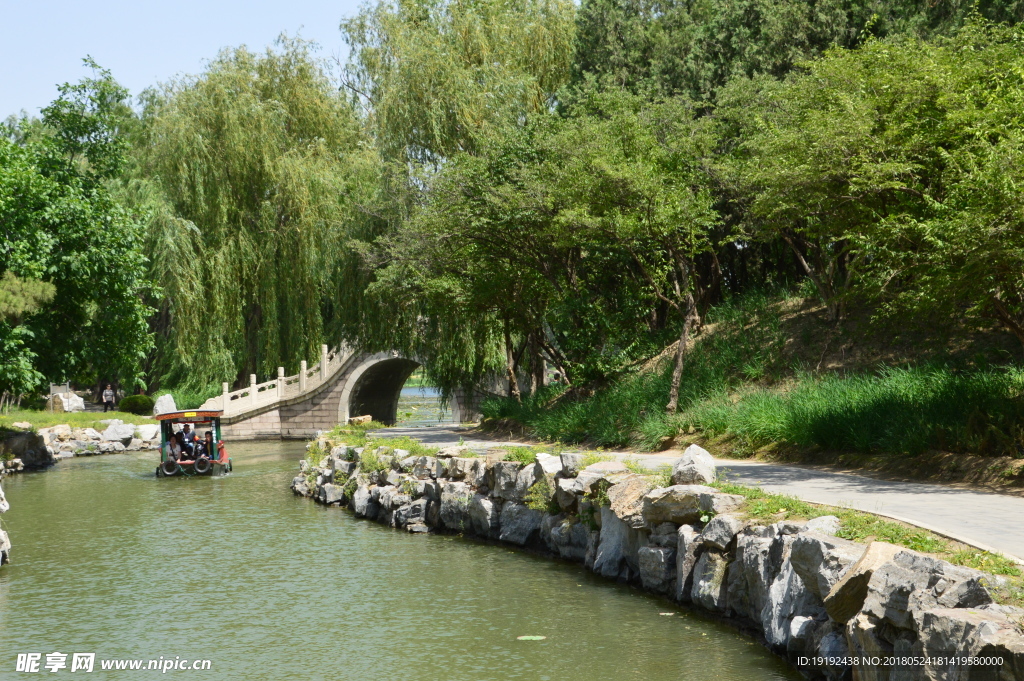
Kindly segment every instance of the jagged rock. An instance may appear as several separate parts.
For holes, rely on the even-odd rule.
[[[893,645],[882,637],[878,624],[865,614],[859,614],[846,624],[846,638],[851,656],[869,658],[876,657],[883,658],[893,653]],[[854,666],[854,677],[859,681],[888,681],[890,677],[890,667],[882,665],[865,664]]]
[[[492,538],[498,536],[501,507],[501,503],[493,500],[486,496],[479,494],[475,494],[470,503],[468,511],[472,531],[479,536]]]
[[[840,539],[813,531],[807,531],[796,536],[792,545],[790,558],[794,569],[804,582],[805,586],[818,598],[824,600],[845,570],[857,562],[863,555],[866,547],[862,544]]]
[[[378,484],[394,486],[400,485],[403,480],[403,476],[396,471],[392,470],[387,472],[385,477]]]
[[[644,496],[644,516],[648,523],[672,522],[678,524],[683,524],[698,521],[702,513],[710,512],[714,514],[727,513],[737,509],[744,501],[743,496],[720,493],[713,488],[699,485],[676,485],[666,488],[656,488]]]
[[[493,493],[497,498],[504,499],[516,499],[516,483],[518,474],[523,465],[518,462],[503,462],[495,462],[492,467],[494,479],[494,486]]]
[[[530,543],[539,532],[544,514],[539,511],[533,510],[522,504],[506,502],[501,509],[500,522],[500,532],[499,539],[522,546]]]
[[[713,457],[705,450],[697,445],[693,444],[686,449],[683,454],[673,465],[671,478],[673,485],[689,485],[693,484],[702,485],[709,484],[715,481],[717,473]]]
[[[372,501],[371,491],[367,485],[359,484],[350,503],[350,506],[357,517],[367,517],[367,507]]]
[[[291,487],[294,493],[304,496],[310,496],[310,489],[306,478],[303,474],[294,478],[293,479]]]
[[[731,515],[723,514],[715,517],[706,525],[701,534],[701,541],[705,546],[722,551],[726,550],[743,526],[743,521]]]
[[[410,525],[421,525],[425,528],[425,522],[428,504],[427,500],[421,499],[401,506],[394,511],[394,523],[396,527],[408,529]],[[415,532],[421,530],[409,530]]]
[[[655,526],[652,530],[648,541],[653,545],[668,548],[676,548],[678,541],[677,533],[679,528],[675,524],[666,522]]]
[[[140,440],[149,441],[159,439],[160,433],[160,424],[143,424],[136,426],[136,435]],[[90,428],[84,430],[85,436],[89,439],[97,440],[101,439],[101,434]]]
[[[538,453],[536,456],[538,464],[542,467],[544,474],[554,476],[562,470],[562,463],[560,457],[554,456],[544,453]]]
[[[172,394],[165,394],[156,398],[153,409],[153,415],[155,416],[167,413],[178,411],[173,398]]]
[[[724,612],[727,605],[727,584],[725,579],[729,561],[726,555],[714,550],[708,550],[701,554],[693,571],[693,583],[690,596],[693,602],[712,612]]]
[[[806,523],[803,531],[810,532],[816,532],[823,535],[834,536],[840,531],[841,524],[839,518],[832,515],[826,515],[812,519]]]
[[[639,529],[646,526],[647,522],[644,516],[644,497],[654,486],[649,476],[631,475],[622,481],[609,487],[607,491],[611,511],[620,519],[632,528]]]
[[[564,559],[581,561],[585,559],[590,533],[587,527],[578,521],[573,522],[562,516],[546,516],[542,522],[541,532],[545,542],[552,552]]]
[[[133,438],[125,449],[128,451],[138,451],[142,448],[143,442],[142,440],[137,438]]]
[[[69,441],[73,436],[73,432],[70,426],[66,424],[61,424],[53,426],[39,429],[37,432],[44,437],[46,444],[50,444],[56,441]]]
[[[628,581],[638,573],[637,553],[642,543],[641,535],[621,520],[607,507],[600,507],[600,529],[599,540],[595,550],[592,569],[603,576]]]
[[[490,469],[484,459],[473,459],[473,462],[466,476],[466,481],[473,486],[481,490],[485,487],[489,488],[493,486],[493,477]]]
[[[358,415],[360,416],[349,417],[348,424],[353,425],[358,425],[367,424],[372,421],[372,415]]]
[[[6,500],[5,496],[3,492],[2,487],[0,487],[0,513],[7,512],[10,508],[9,504]]]
[[[416,457],[408,456],[399,458],[398,466],[400,471],[406,473],[411,473],[416,461]]]
[[[134,437],[135,433],[135,426],[131,424],[111,424],[101,433],[101,440],[107,442],[119,442],[123,445],[128,445]]]
[[[622,462],[611,460],[609,461],[600,461],[590,465],[583,469],[580,473],[589,473],[598,475],[608,479],[608,476],[618,474],[630,474],[629,470]]]
[[[779,566],[776,576],[770,585],[761,615],[761,624],[766,640],[770,645],[780,649],[787,648],[792,628],[792,620],[796,617],[807,617],[813,619],[824,618],[825,612],[821,600],[809,590],[794,569],[789,559],[794,538],[788,535],[781,535],[774,539],[770,551],[776,555]]]
[[[10,561],[11,543],[6,532],[0,529],[0,565],[8,564]]]
[[[333,447],[330,451],[330,456],[333,458],[344,461],[351,460],[352,456],[350,453],[350,448],[346,445],[339,445]]]
[[[441,458],[439,457],[435,459],[435,477],[446,477],[453,480],[462,480],[468,475],[477,459],[456,457],[448,458]]]
[[[883,542],[874,541],[869,544],[860,559],[848,569],[825,597],[824,604],[829,616],[835,621],[842,624],[849,622],[862,608],[868,593],[868,585],[875,570],[881,567],[902,550],[901,547]]]
[[[41,434],[30,432],[21,432],[9,436],[0,443],[0,459],[8,458],[20,460],[23,468],[36,469],[47,467],[56,463],[53,451],[47,448],[44,438]]]
[[[381,490],[379,498],[379,503],[382,510],[392,511],[402,506],[409,504],[412,500],[410,495],[406,493],[398,487],[388,486]]]
[[[679,601],[689,601],[692,590],[693,578],[693,571],[698,559],[697,552],[700,547],[699,535],[691,525],[681,525],[677,532],[676,559],[676,580],[675,599]]]
[[[667,594],[673,592],[676,572],[676,566],[675,562],[676,550],[672,548],[653,546],[645,546],[638,549],[638,561],[640,578],[644,587],[657,593]]]
[[[915,628],[919,635],[911,650],[911,655],[928,657],[1001,658],[1003,664],[988,666],[951,665],[940,669],[926,669],[924,679],[1024,679],[1024,638],[1021,634],[1021,611],[1016,612],[1012,618],[996,609],[939,608],[914,613]]]
[[[436,458],[427,456],[416,457],[412,470],[412,475],[419,479],[429,479],[436,471]]]
[[[574,478],[579,474],[584,458],[583,454],[569,453],[562,453],[559,458],[561,466],[562,475],[567,478]]]
[[[442,525],[448,529],[461,531],[470,525],[469,506],[473,495],[468,485],[462,482],[448,482],[442,487],[440,505],[440,517]]]
[[[433,480],[427,480],[422,482],[422,491],[421,493],[423,497],[431,501],[440,502],[441,484]]]
[[[894,555],[891,560],[875,569],[868,584],[867,594],[861,611],[900,629],[912,629],[912,613],[937,608],[973,608],[992,603],[993,599],[985,583],[990,577],[980,571],[953,565],[944,561],[907,550],[902,550]]]
[[[435,456],[438,458],[442,458],[465,457],[466,454],[470,452],[470,447],[461,445],[459,446],[453,446],[440,449]]]
[[[328,505],[339,504],[342,502],[344,496],[343,487],[330,483],[326,483],[322,488],[321,503]]]
[[[12,427],[27,430],[32,428],[32,424],[28,422],[16,422],[12,423]]]
[[[577,496],[575,490],[575,481],[571,478],[561,478],[556,481],[555,496],[555,500],[561,509],[570,512],[575,508],[577,501]]]
[[[530,488],[537,482],[545,477],[543,467],[537,463],[525,465],[517,474],[514,499],[521,500],[525,499]]]
[[[795,535],[805,530],[806,528],[806,524],[801,522],[789,521],[783,521],[773,525],[776,534],[783,535]]]

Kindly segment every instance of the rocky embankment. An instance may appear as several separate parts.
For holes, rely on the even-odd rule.
[[[102,432],[91,428],[73,428],[65,424],[14,434],[0,442],[0,459],[7,474],[29,470],[47,468],[63,458],[159,448],[160,439],[159,424],[146,424],[142,425],[126,424],[116,418],[104,422],[107,426]]]
[[[766,525],[744,519],[744,498],[707,486],[716,476],[712,458],[694,446],[673,467],[670,480],[632,473],[619,462],[599,462],[585,467],[582,454],[537,455],[535,464],[501,460],[502,454],[477,458],[465,448],[449,448],[431,456],[410,456],[401,450],[379,448],[369,452],[322,439],[309,444],[315,466],[304,460],[292,490],[324,504],[348,507],[356,516],[412,532],[456,532],[542,551],[572,561],[606,577],[639,585],[654,593],[756,629],[768,645],[814,679],[1024,679],[1024,610],[994,601],[1002,579],[886,543],[859,544],[833,536],[840,526],[835,516]]]

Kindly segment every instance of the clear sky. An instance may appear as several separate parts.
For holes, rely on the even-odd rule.
[[[180,74],[198,73],[222,47],[243,45],[262,50],[284,32],[318,42],[325,56],[348,54],[338,29],[341,18],[355,14],[363,0],[188,0],[0,0],[0,120],[23,110],[33,115],[56,97],[56,84],[78,80],[89,73],[80,60],[89,54],[135,95],[146,87]]]

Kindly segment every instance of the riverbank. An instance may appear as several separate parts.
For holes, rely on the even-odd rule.
[[[17,430],[5,430],[0,441],[0,469],[7,474],[19,473],[24,470],[42,469],[55,464],[62,459],[78,456],[88,456],[121,452],[158,449],[160,441],[160,428],[158,423],[144,423],[139,425],[113,418],[100,420],[95,423],[103,428],[102,432],[92,427],[73,427],[66,423],[59,424],[34,430],[27,422],[18,424]]]
[[[338,438],[314,441],[292,490],[328,505],[346,506],[359,516],[414,533],[456,532],[527,548],[580,563],[595,573],[631,584],[760,631],[767,645],[812,676],[839,680],[850,671],[840,665],[814,664],[811,658],[890,653],[932,656],[990,653],[995,640],[1009,678],[1024,678],[1024,640],[1017,628],[1024,610],[1005,603],[1014,585],[1009,581],[880,541],[865,545],[838,538],[839,518],[824,516],[805,522],[771,522],[751,516],[748,498],[706,485],[714,478],[707,458],[692,451],[661,477],[638,474],[619,462],[590,462],[580,453],[556,457],[522,451],[510,462],[506,453],[473,458],[467,448],[449,448],[429,455],[382,447],[364,449],[347,446]],[[861,678],[882,672],[878,668],[853,665]],[[909,678],[925,678],[923,668],[908,668]],[[954,630],[963,634],[951,649],[949,637]]]

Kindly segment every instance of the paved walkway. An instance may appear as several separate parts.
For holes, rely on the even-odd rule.
[[[809,502],[848,507],[883,515],[922,527],[983,549],[995,551],[1024,562],[1024,497],[1012,496],[978,490],[927,483],[888,481],[856,474],[799,466],[771,464],[751,461],[718,460],[719,473],[727,480],[797,497]],[[515,442],[479,439],[471,429],[454,426],[435,426],[424,428],[394,428],[378,432],[382,436],[413,436],[428,445],[442,447],[463,444],[477,451],[505,444],[520,444]],[[674,462],[675,456],[613,453],[618,458],[635,457],[654,469]]]

